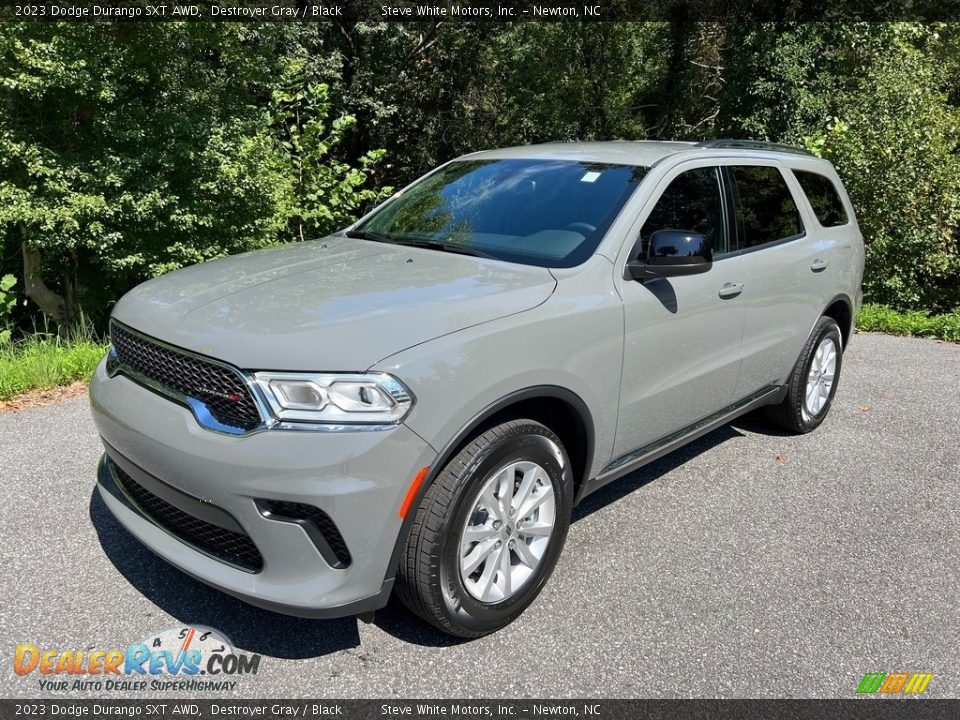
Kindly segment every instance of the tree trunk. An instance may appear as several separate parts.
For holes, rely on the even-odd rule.
[[[59,335],[65,336],[68,330],[67,326],[69,318],[65,299],[47,286],[41,277],[42,259],[39,250],[29,246],[27,242],[27,228],[21,224],[21,244],[24,272],[24,290],[26,295],[49,317],[57,323]]]

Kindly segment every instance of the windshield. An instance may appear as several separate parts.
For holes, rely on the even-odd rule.
[[[646,173],[647,168],[588,162],[534,159],[507,159],[503,160],[468,160],[451,163],[415,184],[387,204],[352,232],[355,237],[421,245],[441,250],[488,256],[503,260],[547,267],[572,267],[590,258],[612,221]]]

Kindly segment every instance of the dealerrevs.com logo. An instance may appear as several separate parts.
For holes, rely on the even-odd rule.
[[[231,691],[238,687],[238,676],[257,675],[261,660],[261,655],[239,653],[222,633],[210,628],[189,626],[172,628],[156,633],[123,649],[42,649],[35,644],[23,643],[15,646],[13,668],[16,675],[36,678],[40,690],[47,692],[98,691]]]
[[[857,694],[873,694],[877,693],[885,695],[920,695],[925,691],[933,677],[932,673],[915,673],[899,672],[889,673],[877,672],[865,674],[856,690]]]

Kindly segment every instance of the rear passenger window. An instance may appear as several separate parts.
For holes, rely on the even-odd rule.
[[[825,227],[834,227],[844,225],[849,221],[842,202],[832,181],[827,177],[817,173],[797,170],[793,170],[794,174],[808,199],[820,224]]]
[[[801,236],[803,232],[799,211],[782,174],[777,168],[764,166],[737,166],[732,168],[738,197],[737,210],[737,220],[740,231],[740,249],[746,249],[769,243]]]

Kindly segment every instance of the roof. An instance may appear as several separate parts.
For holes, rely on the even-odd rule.
[[[794,161],[815,161],[819,159],[804,154],[798,155],[796,150],[783,150],[774,145],[754,144],[749,141],[717,141],[725,144],[715,147],[692,142],[670,141],[618,141],[571,142],[559,142],[521,146],[482,151],[468,155],[472,159],[532,159],[536,158],[644,166],[651,166],[666,157],[680,153],[689,153],[691,157],[772,157],[776,159]]]
[[[649,166],[669,155],[694,148],[695,144],[690,142],[647,141],[606,141],[602,142],[558,142],[514,147],[484,151],[472,154],[470,158],[493,159],[521,158],[526,159],[537,158]]]

